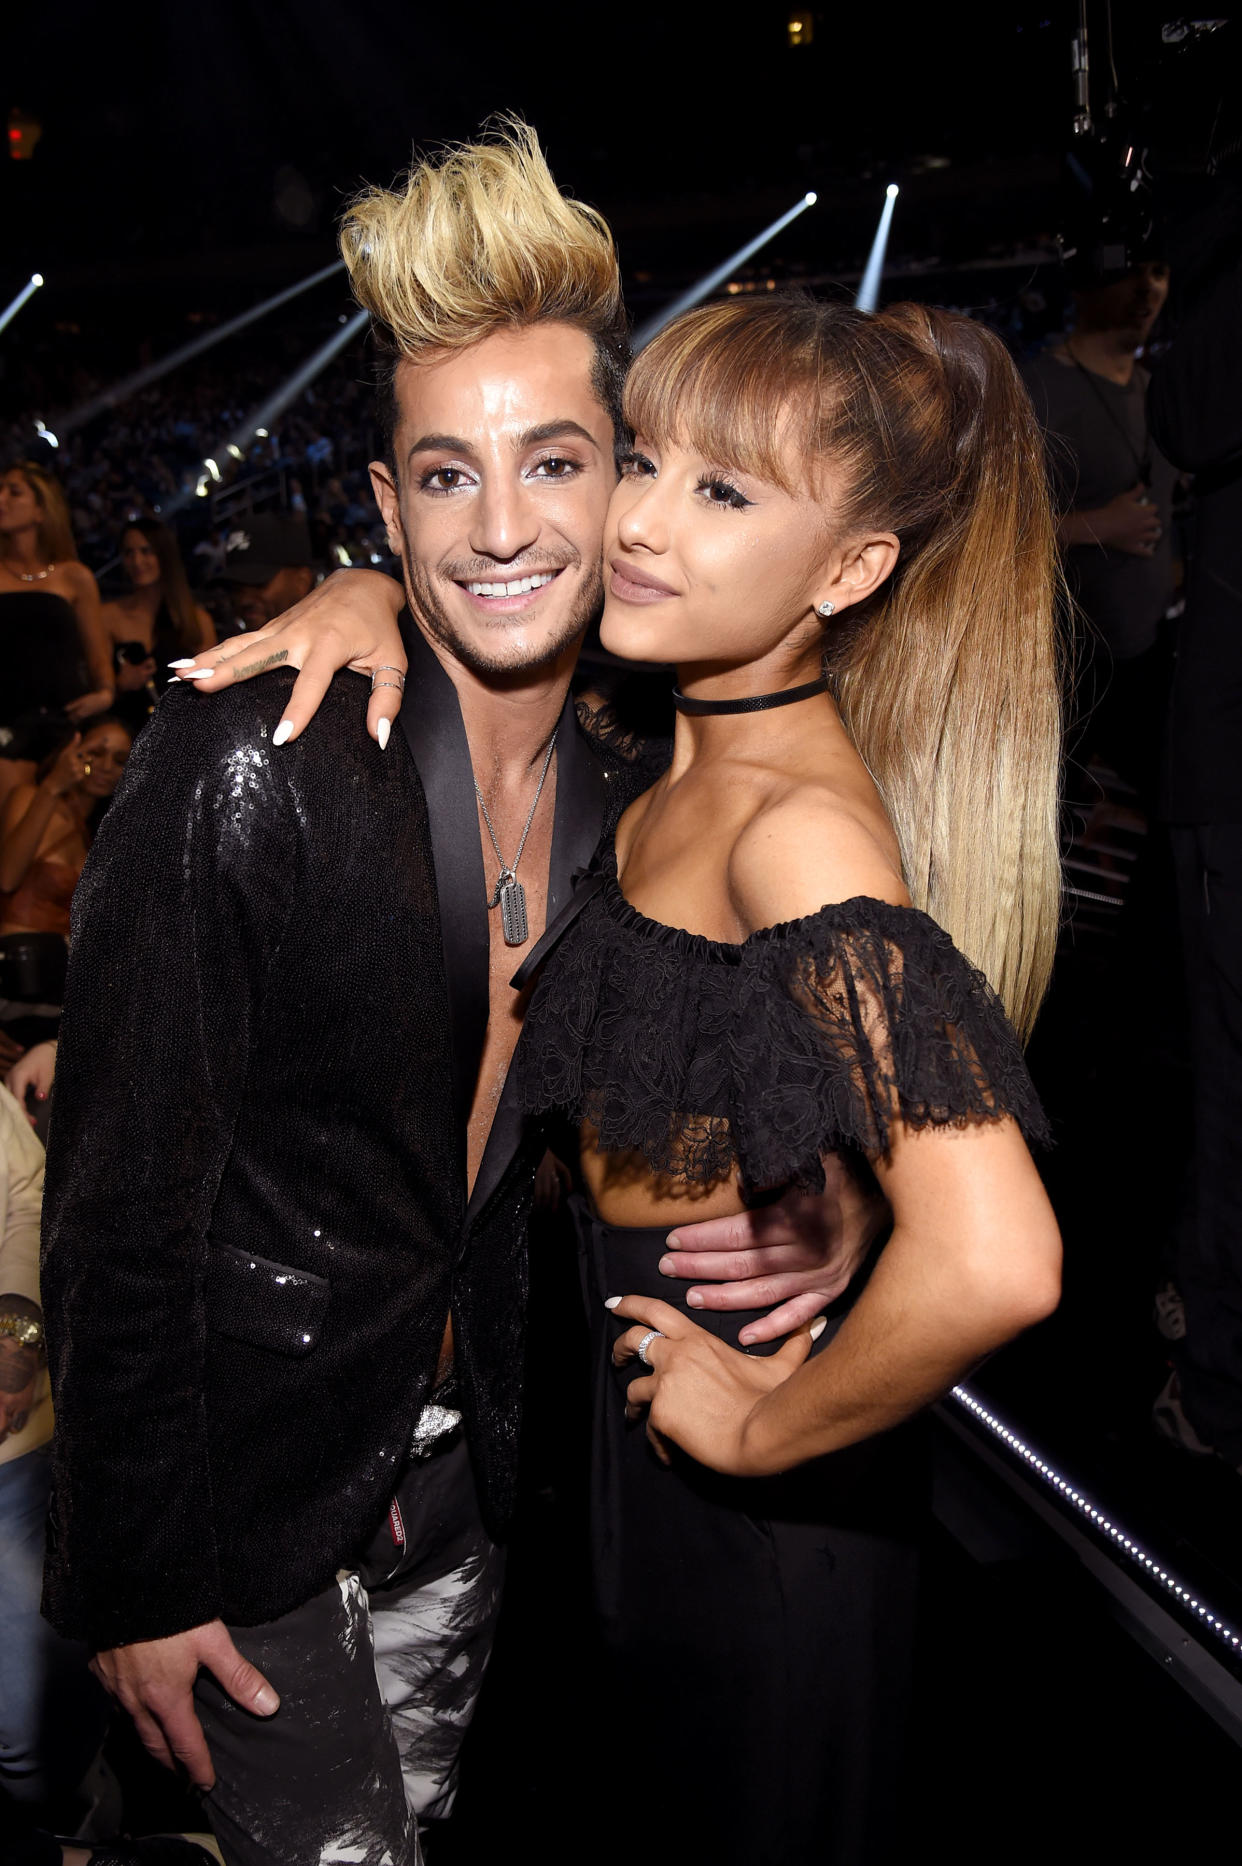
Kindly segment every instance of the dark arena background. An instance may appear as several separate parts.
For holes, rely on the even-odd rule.
[[[1186,320],[1239,261],[1242,22],[1140,3],[884,6],[391,7],[326,0],[216,0],[206,5],[18,5],[0,35],[7,159],[0,160],[0,466],[32,458],[64,487],[79,553],[108,601],[129,588],[118,543],[136,518],[171,526],[196,599],[222,635],[239,626],[221,571],[230,533],[274,513],[304,518],[314,571],[393,566],[366,472],[377,451],[367,334],[336,257],[335,224],[362,182],[387,184],[420,152],[512,111],[536,126],[559,185],[604,212],[618,239],[630,318],[640,339],[695,297],[798,289],[872,309],[905,298],[962,311],[999,333],[1025,372],[1075,331],[1083,291],[1148,270],[1169,284],[1138,360],[1156,379]],[[1170,580],[1158,634],[1164,649],[1133,766],[1093,726],[1108,678],[1090,621],[1068,622],[1071,726],[1063,808],[1064,915],[1053,985],[1029,1053],[1057,1142],[1041,1164],[1066,1243],[1065,1293],[1058,1313],[979,1368],[932,1411],[935,1464],[911,1762],[899,1789],[909,1849],[947,1858],[1162,1861],[1236,1847],[1242,1713],[1242,1463],[1194,1432],[1177,1399],[1180,1240],[1197,1196],[1192,1002],[1157,768],[1205,485],[1180,471],[1169,492]],[[559,1217],[537,1216],[524,1494],[499,1642],[467,1749],[457,1814],[429,1854],[434,1866],[529,1853],[549,1862],[661,1854],[595,1668],[586,1574],[576,1269]],[[118,1831],[200,1833],[205,1825],[189,1791],[149,1760],[119,1716],[104,1750]],[[1242,450],[1242,384],[1236,358],[1218,385]],[[1219,1295],[1242,1315],[1242,1232]],[[660,1672],[651,1669],[650,1717],[662,1721]],[[652,714],[666,707],[667,678],[652,676]],[[607,678],[609,657],[588,642],[587,663]]]

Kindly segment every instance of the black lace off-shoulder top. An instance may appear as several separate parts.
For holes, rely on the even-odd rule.
[[[528,1112],[558,1111],[595,1129],[601,1151],[638,1152],[656,1174],[709,1185],[737,1171],[748,1198],[791,1186],[823,1188],[822,1156],[840,1152],[874,1158],[886,1155],[894,1127],[964,1126],[1013,1116],[1030,1144],[1047,1143],[1049,1130],[1014,1031],[989,984],[926,913],[861,896],[755,933],[738,945],[716,941],[650,920],[625,901],[610,850],[587,881],[588,899],[552,948],[532,995],[515,1064],[520,1099]]]

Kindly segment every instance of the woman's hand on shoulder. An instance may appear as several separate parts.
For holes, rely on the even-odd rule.
[[[401,585],[381,573],[362,569],[336,571],[287,612],[259,629],[229,639],[174,668],[178,676],[209,694],[277,667],[292,666],[300,670],[277,729],[280,744],[296,738],[314,716],[334,675],[343,668],[374,675],[380,669],[388,670],[371,694],[367,715],[367,731],[384,748],[401,703],[401,685],[408,665],[397,622],[405,598]]]
[[[735,840],[728,862],[728,885],[732,903],[748,932],[814,914],[823,906],[863,895],[903,907],[911,903],[902,877],[896,841],[886,823],[869,823],[864,815],[822,785],[802,784],[782,794],[753,816]]]

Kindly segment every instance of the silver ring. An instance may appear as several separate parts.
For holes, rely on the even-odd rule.
[[[392,688],[403,693],[404,689],[403,685],[396,682],[391,682],[377,681],[373,679],[371,685],[371,691],[372,693],[381,688]]]
[[[395,685],[399,683],[385,683],[377,681],[377,675],[382,672],[395,672],[398,676],[400,689],[404,690],[406,675],[401,669],[389,664],[383,664],[372,671],[371,681],[372,691],[377,685]]]
[[[653,1365],[647,1358],[647,1351],[654,1339],[664,1338],[662,1331],[652,1328],[645,1334],[637,1345],[636,1352],[639,1359],[649,1368]]]

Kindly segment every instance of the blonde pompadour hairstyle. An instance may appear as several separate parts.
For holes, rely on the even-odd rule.
[[[532,127],[508,116],[475,143],[454,145],[418,163],[394,189],[368,188],[352,202],[342,221],[340,245],[356,300],[372,315],[374,335],[388,363],[388,388],[395,363],[465,348],[496,332],[558,319],[583,330],[596,341],[598,389],[609,412],[619,419],[619,395],[628,353],[628,335],[615,242],[602,215],[559,191]]]

